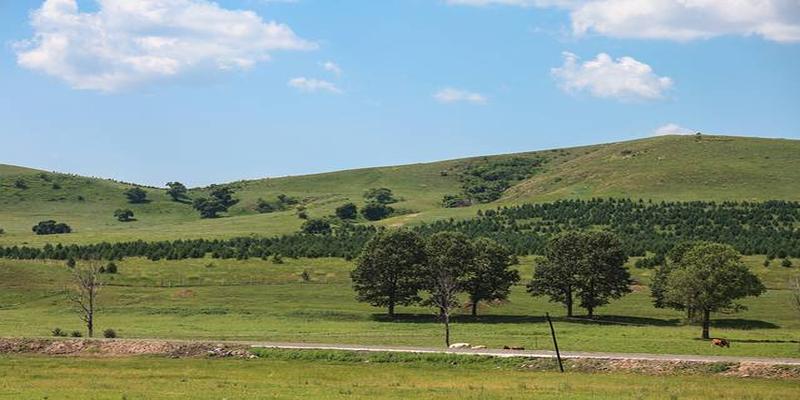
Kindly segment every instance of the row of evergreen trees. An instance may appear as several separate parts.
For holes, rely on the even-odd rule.
[[[787,201],[749,202],[652,202],[623,199],[593,199],[589,200],[564,200],[551,203],[531,204],[480,211],[476,218],[464,220],[446,220],[418,226],[412,230],[426,237],[442,231],[460,232],[471,238],[489,238],[506,247],[515,255],[544,254],[549,239],[564,232],[592,230],[604,230],[614,233],[621,242],[626,254],[633,256],[644,256],[648,251],[663,256],[677,243],[700,240],[728,244],[744,255],[761,254],[780,258],[800,256],[800,203]],[[204,239],[148,242],[100,243],[85,245],[47,245],[43,247],[0,247],[0,257],[18,259],[120,259],[124,257],[146,257],[152,260],[169,259],[200,258],[210,254],[214,257],[246,259],[253,257],[265,258],[275,254],[291,257],[335,257],[354,258],[378,229],[374,227],[344,222],[315,234],[304,232],[276,237],[246,237],[223,240]]]

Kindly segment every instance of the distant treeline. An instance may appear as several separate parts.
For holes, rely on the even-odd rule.
[[[649,252],[665,254],[677,243],[700,240],[730,244],[744,255],[763,254],[779,257],[800,257],[800,203],[787,201],[747,202],[654,202],[623,199],[593,199],[589,200],[564,200],[551,203],[520,205],[479,212],[476,218],[465,220],[446,220],[418,226],[413,229],[426,236],[441,231],[461,232],[472,238],[488,237],[506,246],[517,255],[543,254],[548,239],[559,233],[576,230],[606,230],[617,234],[629,256],[642,256]],[[217,258],[265,258],[276,254],[289,257],[337,257],[352,258],[358,255],[364,245],[376,232],[375,227],[343,223],[325,234],[299,233],[277,237],[246,237],[221,240],[204,239],[149,242],[100,243],[88,245],[47,245],[41,248],[23,247],[0,247],[0,257],[18,259],[120,259],[126,257],[146,257],[153,260],[168,259],[201,258],[209,254]]]

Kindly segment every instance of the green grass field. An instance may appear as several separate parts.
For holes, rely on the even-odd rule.
[[[339,259],[287,259],[284,265],[259,260],[208,260],[159,261],[128,259],[119,263],[119,275],[103,275],[107,283],[101,294],[101,309],[97,318],[97,332],[113,327],[125,338],[212,339],[443,346],[442,329],[428,309],[417,307],[400,308],[401,317],[396,321],[385,321],[383,311],[355,301],[349,278],[352,263]],[[700,327],[683,325],[681,312],[652,308],[646,284],[652,271],[631,269],[639,284],[633,294],[598,310],[599,318],[595,320],[556,318],[562,350],[623,352],[800,357],[800,314],[791,305],[791,292],[787,289],[790,279],[798,274],[798,268],[762,267],[762,257],[747,257],[747,261],[770,289],[764,296],[746,301],[749,310],[732,315],[715,314],[712,336],[729,338],[733,343],[730,349],[713,348],[708,342],[699,340]],[[70,274],[63,262],[0,260],[0,333],[5,336],[47,336],[55,326],[70,332],[83,327],[63,295]],[[464,309],[453,326],[453,340],[498,348],[507,345],[524,346],[529,349],[551,349],[549,331],[542,317],[546,311],[556,316],[565,315],[562,308],[541,298],[531,298],[521,285],[514,288],[509,303],[482,307],[479,319],[472,319]],[[531,277],[531,259],[523,259],[519,268],[524,281]],[[310,282],[300,278],[304,270],[310,274]]]
[[[0,356],[0,399],[26,400],[43,399],[185,399],[188,395],[193,399],[299,399],[543,399],[771,399],[782,400],[800,397],[800,390],[795,381],[720,377],[710,378],[700,375],[660,376],[633,375],[622,373],[578,373],[532,372],[501,362],[487,359],[479,361],[441,357],[368,363],[356,360],[340,360],[335,357],[295,358],[284,355],[254,360],[208,359],[175,359],[148,357],[108,358],[50,358],[26,356]]]
[[[458,194],[460,184],[456,176],[442,172],[466,163],[480,161],[484,157],[391,167],[369,168],[312,175],[232,182],[240,201],[225,218],[201,220],[190,205],[171,201],[162,189],[149,189],[150,204],[128,205],[123,194],[128,185],[110,181],[62,174],[56,174],[0,164],[0,227],[7,232],[0,236],[0,245],[59,243],[91,243],[101,241],[149,240],[228,237],[254,234],[271,235],[295,232],[302,223],[293,210],[260,215],[254,211],[257,198],[272,199],[282,193],[302,199],[311,217],[330,215],[337,206],[350,201],[363,205],[362,193],[368,188],[389,187],[403,200],[395,205],[406,213],[379,223],[392,226],[418,223],[439,219],[472,217],[481,208],[529,202],[550,201],[563,198],[623,197],[663,200],[800,200],[800,147],[800,141],[716,136],[704,136],[701,141],[685,136],[666,136],[619,143],[525,153],[548,159],[541,172],[509,190],[504,198],[493,204],[457,209],[443,209],[440,204],[443,194]],[[70,224],[76,232],[68,235],[38,237],[31,232],[31,226],[44,219],[53,219]],[[138,221],[123,223],[113,218],[114,210],[121,207],[132,208]],[[16,179],[23,179],[28,186],[24,189],[15,187]],[[193,189],[191,196],[203,196],[204,189]],[[485,159],[503,159],[513,155],[499,155]]]

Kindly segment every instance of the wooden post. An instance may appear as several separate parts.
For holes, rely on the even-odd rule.
[[[549,315],[549,313],[546,313],[546,318],[549,324],[552,338],[553,340],[554,345],[559,366],[560,372],[564,372],[563,364],[561,359],[556,337],[552,321]]]

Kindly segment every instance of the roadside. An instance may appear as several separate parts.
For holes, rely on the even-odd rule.
[[[455,357],[466,356],[480,356],[490,359],[502,360],[503,365],[517,369],[537,371],[552,371],[557,369],[553,352],[539,351],[476,349],[444,349],[378,346],[328,345],[323,344],[187,341],[179,341],[140,339],[88,339],[0,338],[0,355],[29,355],[83,357],[121,357],[147,355],[174,358],[195,358],[199,357],[251,359],[264,358],[293,358],[302,357],[321,360],[340,359],[350,362],[405,362],[431,358],[449,357],[456,363]],[[606,353],[591,353],[567,352],[562,354],[567,372],[622,372],[651,375],[707,374],[724,376],[787,379],[800,379],[800,359],[778,359],[762,358]]]

